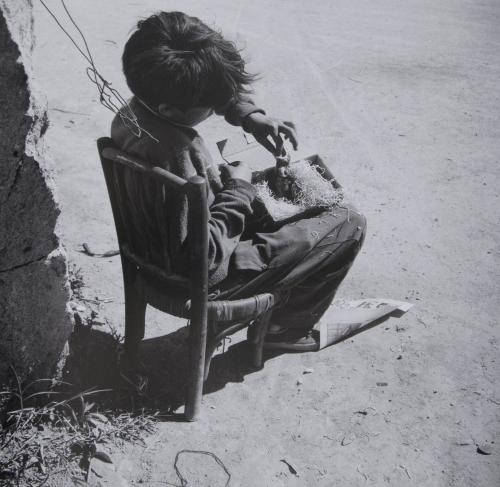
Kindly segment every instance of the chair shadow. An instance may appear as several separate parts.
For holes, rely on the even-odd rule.
[[[126,371],[120,364],[122,346],[117,338],[105,332],[80,325],[75,330],[70,340],[70,351],[64,371],[64,380],[73,385],[70,392],[81,391],[93,391],[91,400],[97,404],[100,410],[116,410],[132,412],[149,411],[160,411],[159,418],[166,421],[183,421],[183,416],[174,412],[183,404],[188,367],[188,354],[187,349],[188,327],[183,327],[166,335],[144,340],[141,345],[140,361],[136,368]],[[227,383],[243,383],[245,376],[260,371],[252,365],[250,349],[245,340],[230,346],[224,353],[219,353],[213,357],[208,378],[204,385],[204,395],[223,389]],[[381,324],[391,317],[400,317],[403,313],[394,313],[382,318],[343,338],[337,344]],[[279,351],[265,351],[264,361],[272,359],[284,353]]]
[[[145,340],[141,343],[140,357],[138,366],[126,371],[120,363],[122,347],[118,340],[108,333],[93,328],[78,326],[70,339],[70,351],[64,371],[64,380],[71,384],[71,391],[103,391],[98,393],[92,392],[92,402],[96,403],[101,410],[118,410],[131,412],[146,411],[161,411],[160,418],[169,421],[182,420],[182,416],[173,412],[184,403],[184,396],[188,370],[187,327],[182,327],[169,334]],[[204,395],[223,389],[230,382],[243,382],[245,376],[258,371],[251,363],[250,346],[244,341],[230,346],[224,353],[219,353],[213,357],[208,378],[204,385]],[[267,360],[281,353],[265,354]]]

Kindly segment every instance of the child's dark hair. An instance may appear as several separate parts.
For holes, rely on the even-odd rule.
[[[221,34],[213,30],[197,18],[189,16],[181,12],[161,12],[138,22],[137,29],[126,43],[122,59],[124,73],[129,87],[134,94],[153,108],[157,108],[159,104],[166,103],[179,109],[184,110],[197,106],[216,108],[223,106],[231,99],[249,91],[248,85],[256,78],[245,70],[245,63],[235,45],[231,42],[224,39]]]

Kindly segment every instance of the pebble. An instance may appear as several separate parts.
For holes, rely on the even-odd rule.
[[[477,453],[484,455],[491,455],[493,451],[491,445],[485,444],[478,444],[477,447]]]
[[[340,446],[346,446],[352,443],[356,438],[355,434],[351,433],[349,433],[343,437],[340,444],[342,445]]]

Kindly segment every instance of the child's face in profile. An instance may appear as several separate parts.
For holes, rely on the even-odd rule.
[[[183,111],[179,109],[166,104],[161,104],[158,108],[159,113],[166,118],[176,123],[192,127],[200,123],[213,114],[214,110],[209,107],[193,107]]]

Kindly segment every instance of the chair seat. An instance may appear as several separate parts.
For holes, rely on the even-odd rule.
[[[174,290],[168,283],[162,282],[161,278],[139,271],[136,278],[135,287],[141,293],[148,304],[161,311],[182,318],[190,319],[191,302],[189,295],[189,290],[178,287]],[[248,298],[232,300],[214,300],[207,303],[207,312],[209,321],[227,324],[244,321],[255,318],[272,309],[277,303],[277,295],[270,293],[261,293]]]
[[[216,348],[224,338],[248,326],[253,322],[258,323],[258,326],[252,326],[249,333],[249,341],[254,344],[256,352],[253,364],[260,368],[262,361],[262,351],[264,337],[268,327],[271,310],[279,302],[278,295],[270,293],[262,293],[248,298],[232,300],[216,300],[207,302],[207,317],[208,325],[203,380],[207,379],[209,371],[211,358]],[[180,286],[174,286],[157,275],[153,275],[149,272],[139,269],[135,278],[135,286],[137,290],[143,297],[146,303],[163,312],[182,318],[191,319],[191,301],[189,297],[189,290],[184,289]]]
[[[208,316],[209,320],[214,320],[218,322],[230,323],[234,322],[247,320],[251,318],[255,318],[272,309],[275,305],[277,301],[276,295],[269,293],[261,293],[253,296],[249,298],[233,300],[217,300],[208,302]],[[189,309],[190,302],[186,303]]]

